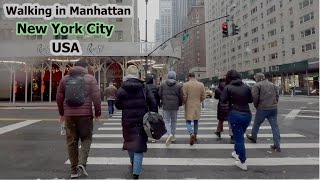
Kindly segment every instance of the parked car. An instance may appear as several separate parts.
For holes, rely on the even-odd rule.
[[[250,87],[250,90],[256,83],[257,82],[251,79],[243,79],[242,82]]]

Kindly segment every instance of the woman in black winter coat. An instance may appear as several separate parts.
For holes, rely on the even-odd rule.
[[[148,106],[150,109],[150,111],[155,111],[157,107],[155,99],[150,89],[144,86],[144,82],[138,79],[138,69],[134,66],[129,66],[127,73],[128,75],[122,85],[119,89],[117,93],[117,97],[115,103],[116,108],[122,111],[122,126],[123,136],[124,140],[123,149],[128,151],[133,169],[133,178],[138,179],[142,171],[142,165],[143,155],[147,150],[147,140],[148,138],[144,130],[143,123],[143,119],[144,115],[148,112]]]
[[[214,98],[218,100],[219,100],[217,107],[217,118],[219,122],[218,123],[217,129],[215,132],[216,135],[220,138],[221,138],[221,132],[223,132],[223,125],[224,121],[228,121],[228,117],[229,109],[229,104],[225,104],[221,103],[220,98],[222,93],[225,86],[225,79],[224,77],[219,79],[219,83],[218,87],[215,91],[215,93]],[[229,131],[230,139],[231,137],[230,143],[233,143],[233,136],[231,128],[230,123],[228,122],[229,126]]]

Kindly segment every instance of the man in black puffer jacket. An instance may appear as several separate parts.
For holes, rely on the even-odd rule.
[[[148,138],[144,130],[143,123],[143,119],[144,115],[148,112],[148,106],[151,112],[157,110],[156,102],[154,96],[149,88],[145,86],[143,81],[138,78],[139,74],[138,68],[134,65],[128,66],[127,72],[128,76],[126,76],[122,85],[118,90],[115,105],[117,109],[122,110],[122,126],[123,136],[124,140],[123,149],[128,151],[130,157],[130,161],[132,165],[133,173],[133,178],[138,180],[140,173],[141,175],[142,167],[143,153],[147,151],[147,140]]]
[[[146,85],[152,92],[155,98],[157,105],[157,107],[158,107],[159,107],[160,101],[159,92],[158,94],[159,90],[158,88],[154,83],[154,79],[152,75],[150,74],[148,74],[146,78]],[[156,110],[156,111],[153,112],[158,112],[158,108]]]
[[[159,91],[159,95],[163,105],[163,115],[168,135],[168,137],[166,141],[166,145],[168,146],[172,143],[170,142],[175,142],[175,135],[178,111],[180,106],[182,106],[183,100],[183,95],[182,86],[178,83],[176,81],[176,74],[173,70],[168,73],[168,80],[161,84]]]

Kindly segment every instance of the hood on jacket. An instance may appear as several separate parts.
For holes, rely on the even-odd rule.
[[[153,84],[153,82],[154,80],[152,75],[149,74],[147,75],[145,80],[146,84]]]
[[[168,79],[167,81],[166,79],[166,84],[169,86],[173,86],[177,83],[176,80],[172,79]]]
[[[243,84],[242,80],[240,79],[234,79],[236,80],[232,80],[230,83],[231,85],[240,86]]]
[[[171,79],[176,80],[176,73],[173,71],[169,71],[168,74],[168,79]]]
[[[143,87],[144,89],[143,84],[144,82],[141,80],[135,78],[131,78],[127,79],[124,83],[123,81],[122,88],[129,92],[138,92],[140,89],[141,91]]]
[[[68,75],[72,76],[83,75],[88,74],[88,70],[87,69],[80,66],[73,66],[75,67],[71,67],[69,70]]]

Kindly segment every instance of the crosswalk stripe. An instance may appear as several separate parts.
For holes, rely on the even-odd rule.
[[[95,134],[94,133],[93,138],[123,138],[122,134]],[[302,138],[306,136],[299,134],[281,134],[281,138]],[[217,137],[213,134],[204,134],[202,135],[201,134],[197,135],[198,138],[211,139],[216,139]],[[271,134],[258,134],[259,138],[271,138],[274,136]],[[190,139],[190,135],[186,135],[187,134],[183,135],[175,135],[176,138]],[[221,137],[224,138],[230,138],[230,136],[226,134],[221,134]]]
[[[104,126],[115,125],[121,125],[121,122],[117,120],[116,121],[110,120],[109,119],[107,123],[103,123]],[[218,123],[217,121],[213,122],[202,122],[202,120],[199,124],[199,126],[204,125],[217,125]],[[177,122],[177,126],[181,125],[185,126],[187,124],[184,122]],[[227,126],[228,124],[228,122],[224,122],[224,125]],[[250,123],[253,124],[253,121]],[[110,122],[111,121],[113,122]]]
[[[122,127],[101,127],[97,129],[101,131],[112,130],[122,130]],[[210,130],[218,128],[216,127],[200,127],[197,129],[202,130]],[[258,129],[265,130],[271,129],[271,126],[260,126],[260,128]],[[177,127],[176,130],[186,130],[186,127]],[[224,127],[225,130],[227,130],[230,128],[228,127]],[[247,129],[252,129],[252,127],[248,127]]]
[[[163,166],[167,165],[184,166],[234,166],[235,159],[231,158],[144,158],[143,165],[158,165]],[[301,158],[295,158],[287,157],[285,158],[248,158],[246,162],[248,166],[277,166],[298,165],[319,165],[319,157]],[[120,158],[116,157],[89,157],[87,164],[94,165],[131,165],[128,157],[125,158],[121,157]],[[70,164],[69,160],[64,163],[66,164]]]
[[[193,146],[188,145],[190,144],[171,144],[171,145],[167,147],[164,143],[158,144],[160,143],[149,143],[148,145],[148,149],[200,149],[228,149],[233,150],[234,148],[234,144],[196,144]],[[285,143],[281,144],[281,149],[291,149],[296,148],[294,149],[299,149],[304,148],[302,149],[313,148],[318,148],[320,144],[316,143]],[[92,143],[90,148],[97,149],[109,149],[122,148],[124,144],[120,143]],[[270,144],[246,144],[246,149],[268,149],[270,148]]]
[[[215,117],[211,117],[213,118],[202,118],[200,119],[200,123],[203,121],[214,121],[212,120],[217,121],[217,118]],[[111,117],[113,118],[109,118],[108,121],[121,121],[121,118],[117,118]],[[177,121],[186,121],[185,118],[180,118],[182,117],[178,118],[177,117]]]

